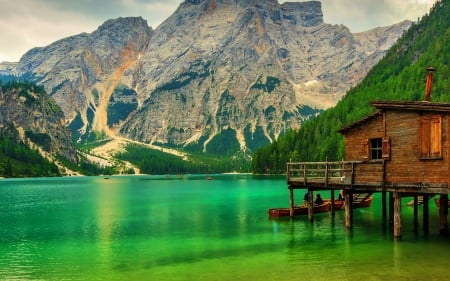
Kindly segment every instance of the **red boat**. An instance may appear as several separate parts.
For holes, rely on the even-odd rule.
[[[367,194],[363,197],[360,196],[362,195],[355,196],[353,200],[353,208],[365,208],[370,207],[372,203],[373,197],[371,194]]]
[[[334,200],[334,206],[335,210],[339,210],[344,208],[345,202],[344,200]],[[324,202],[329,202],[330,204],[330,211],[331,209],[331,199],[325,199]]]
[[[440,208],[440,199],[435,197],[434,196],[434,200],[437,207]],[[450,199],[448,202],[448,206],[450,209]]]
[[[288,208],[272,208],[268,210],[268,213],[270,217],[281,217],[290,216],[290,209]],[[328,200],[328,202],[324,202],[323,204],[313,206],[313,211],[314,213],[318,213],[327,212],[331,210],[331,204]],[[294,216],[299,215],[304,215],[308,214],[308,206],[304,205],[305,206],[298,206],[294,207]]]

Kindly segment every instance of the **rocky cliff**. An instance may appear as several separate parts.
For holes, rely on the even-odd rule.
[[[0,134],[14,136],[19,141],[26,143],[29,147],[39,150],[41,154],[55,161],[63,159],[71,162],[75,164],[78,162],[78,157],[72,144],[71,134],[67,129],[65,125],[65,117],[63,112],[51,97],[46,94],[42,86],[36,86],[32,84],[20,83],[15,83],[3,85],[0,82]]]
[[[244,0],[185,0],[170,17],[154,30],[141,18],[122,18],[107,21],[91,34],[81,34],[60,40],[46,47],[32,49],[23,56],[18,64],[0,68],[3,72],[27,77],[42,85],[62,108],[71,127],[81,139],[92,130],[154,144],[181,146],[196,150],[213,151],[217,145],[229,142],[231,136],[243,150],[252,149],[273,140],[287,129],[300,127],[304,120],[335,104],[349,88],[357,84],[410,24],[410,21],[353,35],[345,26],[324,24],[320,1],[280,3],[275,0],[266,1]]]

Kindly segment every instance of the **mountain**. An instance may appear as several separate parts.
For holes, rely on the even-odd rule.
[[[320,1],[280,3],[275,0],[262,1],[250,0],[185,0],[173,14],[154,30],[141,18],[121,18],[107,21],[92,33],[85,33],[62,39],[42,48],[35,48],[25,53],[17,64],[0,66],[0,74],[20,76],[42,85],[64,112],[67,123],[77,140],[82,142],[97,136],[121,137],[151,144],[222,155],[233,155],[237,150],[252,151],[276,139],[290,129],[299,128],[303,122],[335,104],[350,88],[356,86],[411,23],[406,21],[396,25],[353,34],[343,25],[324,24]]]
[[[344,138],[338,133],[339,129],[371,114],[375,110],[369,103],[374,100],[395,101],[413,101],[424,100],[427,68],[432,65],[436,70],[433,76],[433,87],[431,95],[431,101],[438,102],[450,102],[450,16],[450,0],[440,0],[435,3],[429,14],[423,16],[417,24],[413,24],[403,36],[391,47],[382,60],[374,66],[360,84],[349,91],[343,99],[334,107],[324,112],[318,117],[308,120],[300,130],[292,131],[281,137],[276,142],[257,151],[253,159],[253,171],[257,173],[271,172],[280,173],[285,171],[287,161],[310,161],[341,160],[344,154]]]
[[[32,151],[26,152],[26,148],[30,148],[37,151],[51,162],[60,163],[60,161],[72,163],[74,166],[80,161],[73,145],[70,132],[66,127],[64,114],[52,98],[46,94],[44,88],[30,83],[16,83],[12,82],[4,85],[0,84],[0,135],[2,150],[0,154],[1,164],[5,164],[4,160],[19,155],[30,160],[27,164],[29,171],[34,170],[30,175],[47,175],[58,174],[57,170],[48,174],[47,171],[38,171],[40,167],[32,167],[35,165],[43,165],[46,161],[39,160],[37,156],[33,156],[35,161],[41,161],[40,164],[31,161],[28,154],[32,154]],[[12,151],[17,148],[5,148],[10,141],[24,144],[25,151]],[[15,171],[20,174],[28,173]],[[19,161],[25,159],[16,159]],[[0,168],[0,174],[3,174]],[[32,174],[35,172],[39,174]]]

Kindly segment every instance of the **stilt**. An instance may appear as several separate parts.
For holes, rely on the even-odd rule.
[[[402,229],[402,225],[401,206],[401,197],[399,193],[398,192],[394,192],[393,194],[394,208],[394,237],[398,238],[401,237],[402,233],[401,234]]]
[[[347,228],[351,228],[352,224],[353,214],[352,201],[353,195],[351,191],[346,190],[344,191],[345,207],[345,225]]]
[[[294,217],[294,192],[292,187],[290,185],[289,187],[289,201],[290,213],[290,217]]]
[[[389,192],[389,224],[392,225],[394,224],[394,204],[393,193],[391,192]]]
[[[441,194],[440,197],[440,206],[439,210],[440,224],[440,234],[447,234],[448,228],[447,222],[448,208],[448,195],[446,194]]]
[[[314,219],[313,202],[313,192],[310,190],[308,190],[308,217],[309,221],[313,221]]]
[[[414,195],[413,212],[413,217],[414,229],[417,233],[418,229],[418,196],[416,195]]]
[[[428,234],[429,232],[429,195],[424,194],[423,197],[423,228],[424,234]]]
[[[382,219],[384,224],[386,223],[387,219],[387,201],[386,203],[387,199],[386,192],[384,189],[382,192]]]
[[[330,193],[331,193],[331,212],[333,218],[335,215],[335,205],[334,203],[335,199],[334,190],[332,189]]]

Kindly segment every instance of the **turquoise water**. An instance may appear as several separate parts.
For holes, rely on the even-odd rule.
[[[438,235],[438,219],[435,206],[430,204],[431,223],[429,236],[413,229],[412,207],[403,206],[403,235],[401,240],[394,239],[390,227],[383,226],[380,213],[380,197],[375,197],[372,208],[355,210],[353,229],[347,230],[344,226],[344,212],[339,210],[334,218],[328,213],[315,215],[315,220],[309,223],[305,217],[276,220],[267,218],[267,209],[271,207],[286,207],[288,203],[288,192],[284,177],[259,177],[248,175],[214,175],[214,180],[208,181],[205,176],[137,176],[104,178],[100,177],[81,177],[30,179],[0,179],[0,280],[209,280],[447,280],[450,257],[450,238]],[[296,191],[297,202],[301,202],[303,191]],[[329,192],[322,192],[322,197],[329,198]]]

